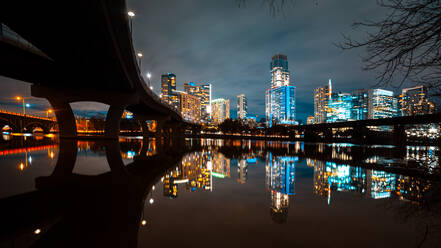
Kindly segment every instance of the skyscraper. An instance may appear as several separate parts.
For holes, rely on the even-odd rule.
[[[178,93],[177,91],[179,98],[179,109],[184,119],[191,122],[200,123],[201,119],[201,109],[200,98],[196,96],[189,94],[186,92],[179,91]]]
[[[380,89],[369,89],[368,99],[368,118],[371,119],[389,118],[398,116],[398,101],[396,97],[395,98],[392,91]]]
[[[287,56],[279,54],[272,57],[270,65],[271,73],[271,87],[266,92],[266,114],[267,126],[271,127],[274,124],[296,124],[295,117],[296,108],[295,107],[295,87],[290,85],[290,73],[288,69],[288,65]]]
[[[219,124],[230,117],[230,100],[228,99],[218,98],[220,99],[216,99],[212,100],[211,105],[211,120],[213,124]]]
[[[326,118],[326,122],[332,122],[347,121],[352,119],[352,95],[348,93],[333,93],[331,99],[331,100],[328,105],[328,108]]]
[[[271,81],[271,87],[289,86],[290,84],[290,73],[288,69],[288,65],[287,56],[281,54],[277,54],[272,57],[272,60],[270,66],[272,78]]]
[[[353,91],[352,96],[352,119],[357,120],[364,120],[368,119],[368,112],[369,100],[368,96],[369,96],[368,90],[364,89],[360,89],[360,90]]]
[[[429,101],[427,94],[428,94],[426,86],[420,85],[410,88],[406,88],[402,90],[401,99],[400,98],[401,106],[401,111],[403,116],[408,116],[424,114],[430,114],[434,113],[436,109],[435,104]]]
[[[237,118],[241,120],[246,120],[247,118],[247,100],[244,94],[241,94],[237,96]]]
[[[326,122],[326,118],[329,102],[331,101],[332,89],[332,84],[331,79],[329,79],[328,84],[328,85],[316,88],[314,92],[314,123],[322,123]]]
[[[176,75],[171,73],[169,73],[161,76],[161,99],[165,102],[176,107],[177,109],[178,105],[178,96],[176,92]]]
[[[189,94],[199,97],[200,101],[201,109],[201,121],[204,123],[209,123],[211,118],[211,84],[206,84],[196,85],[194,82],[184,83],[184,91]]]

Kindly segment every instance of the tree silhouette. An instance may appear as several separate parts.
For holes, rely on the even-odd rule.
[[[437,0],[378,0],[377,4],[388,11],[388,13],[385,18],[379,21],[358,22],[353,24],[356,28],[363,28],[376,30],[373,32],[367,32],[367,39],[362,41],[353,40],[348,36],[344,36],[345,40],[343,43],[336,45],[345,50],[362,47],[366,48],[367,54],[363,59],[365,64],[364,69],[378,71],[378,85],[385,86],[401,87],[407,79],[417,84],[424,84],[430,89],[433,95],[441,96],[441,1]]]

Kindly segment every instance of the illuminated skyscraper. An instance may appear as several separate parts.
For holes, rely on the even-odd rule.
[[[331,100],[328,105],[328,109],[326,117],[326,122],[333,122],[346,121],[351,120],[352,104],[352,96],[348,93],[333,93],[331,99]]]
[[[392,91],[380,89],[370,89],[368,96],[369,101],[368,102],[368,118],[371,119],[389,118],[398,116],[398,101],[396,97],[395,98]]]
[[[326,117],[328,109],[329,102],[331,101],[332,89],[332,83],[330,78],[327,86],[324,86],[316,88],[314,92],[314,123],[322,123],[326,122]]]
[[[368,111],[369,101],[368,97],[369,95],[368,90],[364,89],[359,89],[361,90],[357,90],[352,93],[352,119],[357,120],[364,120],[368,119]]]
[[[178,108],[178,100],[179,102],[178,96],[176,92],[176,76],[175,74],[167,73],[169,74],[162,75],[161,78],[161,99],[165,102]]]
[[[244,94],[241,94],[237,96],[237,118],[242,120],[246,120],[247,118],[247,99]]]
[[[271,127],[274,124],[297,124],[295,117],[296,110],[295,105],[295,87],[290,85],[290,73],[288,69],[288,65],[287,56],[279,54],[276,54],[272,59],[270,66],[272,78],[271,79],[271,88],[266,91],[266,114],[267,126]]]
[[[279,54],[277,54],[272,57],[272,61],[270,66],[272,78],[271,81],[271,88],[273,88],[283,86],[289,86],[290,84],[290,73],[288,69],[288,65],[287,56]]]
[[[193,82],[189,82],[191,83],[185,83],[184,86],[184,91],[192,95],[200,97],[201,115],[201,121],[204,123],[209,123],[211,118],[211,84],[205,84],[197,85]]]
[[[201,121],[201,109],[200,98],[194,95],[189,94],[185,92],[179,91],[177,91],[177,92],[179,99],[179,109],[184,119],[191,122],[198,123]]]
[[[228,99],[218,98],[220,99],[216,99],[212,100],[211,105],[211,122],[214,124],[219,124],[230,117],[230,100]]]
[[[436,109],[435,104],[429,101],[428,96],[427,88],[422,85],[414,87],[403,89],[402,92],[400,101],[401,103],[401,112],[403,116],[408,116],[426,114],[430,114],[434,113]]]

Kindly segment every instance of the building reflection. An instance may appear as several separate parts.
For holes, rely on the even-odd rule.
[[[231,178],[230,171],[231,160],[221,153],[216,150],[208,149],[199,152],[195,152],[185,155],[179,165],[165,174],[162,179],[163,187],[163,195],[169,198],[174,198],[178,197],[179,185],[186,191],[192,192],[200,190],[205,191],[212,191],[213,187],[213,177],[220,178]]]
[[[275,156],[274,157],[272,153],[268,153],[266,161],[266,184],[268,189],[271,193],[271,211],[270,211],[272,219],[275,223],[286,223],[287,220],[290,197],[295,194],[295,164],[298,160],[298,157],[284,156]]]
[[[362,196],[373,199],[382,199],[386,198],[397,197],[401,200],[410,201],[417,204],[421,203],[424,192],[430,188],[430,181],[423,179],[414,177],[399,175],[383,171],[367,169],[359,167],[342,164],[337,164],[333,162],[327,162],[311,159],[307,161],[309,166],[314,167],[313,191],[314,195],[326,198],[330,205],[333,192],[355,192]]]

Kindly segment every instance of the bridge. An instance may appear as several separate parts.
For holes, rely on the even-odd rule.
[[[56,121],[50,118],[38,117],[39,116],[28,115],[11,112],[0,110],[0,126],[1,128],[7,125],[11,128],[13,132],[18,132],[16,133],[25,132],[31,132],[37,128],[41,128],[44,133],[49,133],[51,129],[55,127]]]
[[[397,144],[405,144],[407,137],[405,130],[406,126],[413,125],[436,124],[441,124],[441,113],[436,113],[434,114],[396,117],[390,118],[374,119],[339,122],[302,125],[293,126],[288,129],[291,131],[303,134],[305,142],[320,139],[326,141],[332,141],[335,137],[332,130],[337,129],[346,128],[350,129],[351,142],[356,143],[364,143],[376,138],[377,137],[369,137],[370,132],[369,132],[368,127],[393,126],[392,135],[392,143]]]
[[[141,121],[144,133],[148,133],[146,120],[157,120],[162,132],[167,135],[184,133],[179,129],[185,124],[180,113],[163,102],[146,84],[141,74],[133,44],[125,0],[105,1],[78,1],[68,4],[62,1],[30,1],[19,0],[5,2],[0,9],[0,22],[2,26],[0,34],[0,75],[30,83],[32,96],[47,99],[54,110],[59,126],[60,138],[77,138],[77,133],[74,116],[70,103],[85,101],[101,102],[110,106],[105,121],[105,137],[114,139],[118,137],[121,116],[125,110],[132,112],[137,119]],[[9,35],[5,34],[4,30],[9,30]]]

